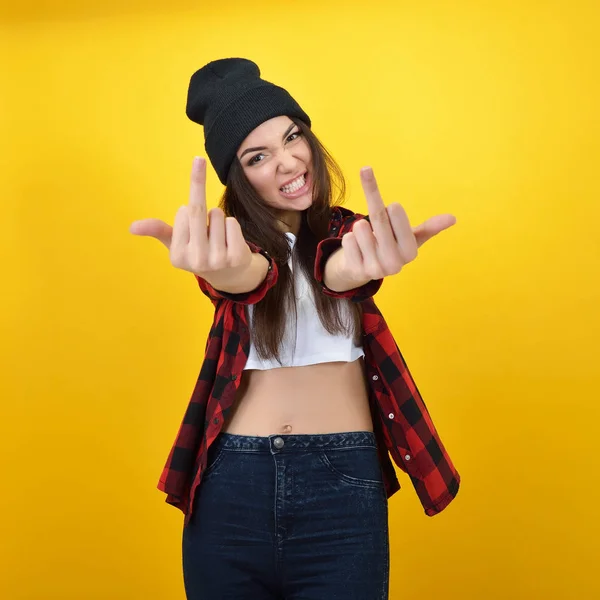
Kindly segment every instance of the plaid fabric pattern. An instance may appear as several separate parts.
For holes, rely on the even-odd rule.
[[[426,514],[432,516],[442,511],[458,493],[460,477],[442,443],[428,411],[388,326],[373,299],[383,280],[374,280],[359,288],[339,293],[330,290],[323,285],[323,268],[329,256],[341,246],[341,238],[358,219],[369,218],[342,207],[334,207],[329,226],[329,236],[318,244],[314,274],[324,294],[363,303],[362,331],[369,388],[369,399],[387,495],[392,496],[400,487],[393,463],[409,476]],[[220,432],[230,412],[250,349],[249,328],[245,306],[259,302],[277,281],[278,273],[277,263],[264,251],[249,242],[252,252],[260,252],[269,262],[268,275],[258,288],[246,294],[230,294],[217,291],[201,278],[196,277],[202,292],[211,299],[215,309],[213,323],[208,336],[204,360],[188,406],[159,481],[158,489],[167,494],[166,502],[182,510],[188,521],[191,516],[195,492],[206,467],[207,450]]]

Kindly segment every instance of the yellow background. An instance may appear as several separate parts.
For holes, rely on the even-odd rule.
[[[0,29],[1,373],[0,599],[7,600],[183,600],[180,548],[182,513],[166,504],[156,485],[200,368],[213,309],[190,275],[171,267],[165,249],[157,241],[130,236],[128,226],[135,219],[154,216],[171,222],[179,205],[186,202],[192,157],[203,152],[202,129],[185,118],[188,76],[208,61],[226,56],[244,56],[259,62],[264,77],[289,89],[313,119],[314,130],[339,161],[349,180],[348,208],[366,210],[358,175],[361,166],[373,166],[386,202],[401,201],[415,225],[436,213],[455,213],[459,224],[424,246],[417,261],[386,282],[377,297],[464,482],[457,500],[438,517],[426,518],[407,477],[400,473],[403,489],[391,501],[391,599],[599,599],[599,495],[600,307],[598,10],[596,1],[390,2],[164,2],[72,1],[3,4]],[[212,207],[223,189],[211,168],[207,193]]]

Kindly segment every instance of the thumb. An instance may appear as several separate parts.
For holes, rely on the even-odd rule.
[[[420,225],[413,228],[413,233],[416,239],[418,247],[419,247],[427,241],[442,231],[451,227],[456,223],[456,218],[452,215],[446,214],[444,215],[438,215],[429,219]]]
[[[130,226],[130,233],[136,235],[152,237],[157,239],[169,249],[171,244],[173,228],[162,220],[156,219],[144,219],[133,222]]]

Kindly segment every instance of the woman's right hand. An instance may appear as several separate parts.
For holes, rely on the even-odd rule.
[[[145,219],[131,223],[130,232],[135,235],[154,237],[166,246],[170,254],[170,260],[173,266],[193,273],[209,281],[214,280],[222,281],[239,276],[251,264],[252,252],[245,240],[239,222],[233,217],[226,217],[220,208],[212,208],[208,214],[209,223],[207,227],[206,192],[206,159],[195,157],[192,169],[189,204],[181,206],[176,215],[173,227],[158,219]]]

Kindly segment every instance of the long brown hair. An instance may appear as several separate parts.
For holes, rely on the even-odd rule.
[[[276,262],[279,270],[278,280],[261,301],[254,305],[251,333],[258,354],[262,359],[275,358],[281,363],[279,352],[290,310],[296,322],[296,302],[293,277],[288,264],[290,249],[286,236],[279,226],[274,209],[265,203],[249,182],[236,155],[230,170],[225,190],[219,204],[225,215],[235,217],[240,224],[246,240],[250,241],[267,251]],[[311,130],[302,120],[291,118],[308,142],[312,155],[313,197],[312,205],[301,213],[301,224],[292,254],[294,269],[300,268],[305,275],[312,291],[318,315],[326,331],[332,334],[341,333],[353,336],[356,343],[360,341],[362,312],[360,304],[346,299],[338,299],[325,295],[313,276],[317,244],[328,236],[328,226],[332,209],[344,201],[346,186],[343,174],[337,163]],[[349,308],[350,320],[344,315],[344,306]]]

